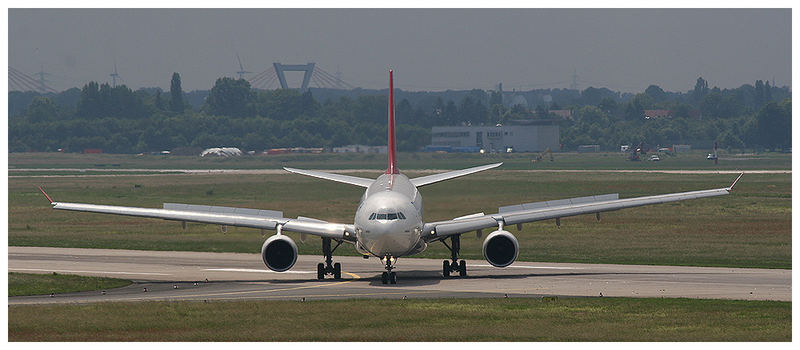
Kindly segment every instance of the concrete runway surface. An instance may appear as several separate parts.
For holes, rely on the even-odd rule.
[[[278,273],[267,270],[258,254],[148,251],[33,247],[8,247],[8,272],[57,273],[124,278],[137,282],[131,286],[109,290],[104,295],[99,291],[27,297],[9,297],[8,304],[63,303],[113,301],[242,299],[273,299],[300,300],[358,298],[442,298],[551,296],[624,297],[677,297],[791,301],[791,270],[663,266],[517,262],[506,268],[494,268],[484,261],[468,260],[468,277],[441,279],[442,259],[400,258],[396,265],[398,285],[382,285],[380,275],[384,268],[377,258],[346,257],[334,256],[334,261],[342,263],[343,280],[316,280],[316,264],[323,261],[322,256],[300,256],[295,266],[288,272]]]
[[[295,175],[282,169],[137,169],[115,168],[109,169],[95,168],[9,168],[9,178],[43,178],[56,177],[60,178],[85,177],[156,176],[201,175],[236,174],[247,175]],[[642,169],[624,170],[578,170],[556,169],[548,170],[544,169],[530,170],[508,170],[500,169],[504,172],[511,173],[655,173],[678,174],[737,174],[741,173],[750,174],[791,174],[792,170],[665,170],[646,170]],[[340,169],[336,170],[324,169],[313,169],[321,171],[344,174],[357,173],[372,173],[379,174],[384,170],[370,169]],[[109,173],[103,174],[39,175],[13,175],[19,172],[87,172],[85,171]],[[407,171],[416,174],[426,174],[443,173],[451,170],[443,169],[411,169]],[[119,172],[125,174],[113,174]],[[140,172],[144,174],[135,174]]]

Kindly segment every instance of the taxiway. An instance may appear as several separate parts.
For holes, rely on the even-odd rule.
[[[412,258],[402,258],[397,262],[398,285],[381,285],[380,275],[383,269],[379,259],[335,256],[334,260],[343,264],[343,280],[316,280],[316,264],[323,261],[321,256],[300,256],[295,266],[288,272],[278,273],[266,270],[258,254],[148,251],[34,247],[8,247],[8,272],[57,273],[124,278],[136,281],[133,285],[113,290],[24,297],[9,297],[9,305],[20,304],[160,300],[261,299],[413,298],[560,296],[589,297],[677,297],[791,301],[791,270],[773,269],[553,263],[518,262],[507,268],[495,268],[482,261],[468,260],[468,277],[442,279],[441,274],[441,260]]]

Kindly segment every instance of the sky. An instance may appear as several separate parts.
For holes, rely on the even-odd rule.
[[[234,77],[239,68],[236,58],[237,52],[251,77],[272,67],[272,63],[301,64],[312,62],[329,73],[340,72],[342,80],[357,87],[379,89],[387,87],[388,69],[395,69],[395,86],[404,90],[493,89],[501,82],[504,89],[569,88],[575,74],[579,90],[591,86],[627,92],[641,92],[652,83],[668,91],[689,91],[701,76],[713,87],[735,88],[758,79],[774,81],[777,86],[791,86],[791,9],[8,9],[8,66],[31,75],[43,70],[49,74],[50,86],[58,90],[84,85],[87,81],[110,82],[115,63],[123,83],[135,89],[142,87],[169,88],[172,72],[180,72],[184,91],[210,89],[219,76]]]

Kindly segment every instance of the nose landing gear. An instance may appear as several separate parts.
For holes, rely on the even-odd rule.
[[[331,249],[331,238],[322,238],[322,249],[325,256],[325,264],[319,263],[317,267],[317,278],[322,281],[326,275],[333,275],[334,279],[339,280],[341,279],[341,263],[332,263],[332,255],[335,250],[341,245],[342,241],[337,241],[337,245]]]
[[[449,278],[452,273],[457,271],[459,273],[459,277],[466,277],[467,273],[466,260],[458,260],[458,255],[460,251],[460,235],[450,235],[451,245],[448,245],[444,240],[440,241],[450,250],[451,254],[451,258],[452,262],[447,260],[443,260],[443,270],[442,270],[444,278]]]
[[[382,284],[397,284],[397,278],[396,273],[392,271],[394,262],[396,261],[396,258],[390,256],[385,256],[382,261],[385,265],[386,271],[382,273]]]

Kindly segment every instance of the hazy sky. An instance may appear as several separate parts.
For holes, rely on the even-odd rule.
[[[365,88],[386,88],[388,68],[396,70],[396,86],[405,90],[492,89],[501,81],[505,89],[566,88],[571,84],[573,72],[577,71],[579,89],[601,85],[615,90],[641,92],[652,83],[674,92],[692,89],[698,76],[704,77],[712,87],[733,88],[759,79],[774,80],[778,86],[791,85],[791,9],[653,9],[631,10],[601,9],[547,9],[453,10],[449,9],[331,10],[281,9],[214,10],[196,9],[103,9],[9,9],[9,66],[32,75],[41,69],[51,74],[51,85],[58,90],[90,81],[109,81],[115,59],[123,82],[133,88],[157,86],[168,89],[172,71],[181,73],[184,90],[210,89],[218,76],[235,76],[237,51],[247,70],[256,73],[269,69],[274,61],[289,64],[313,62],[332,74],[339,70],[344,81]]]

